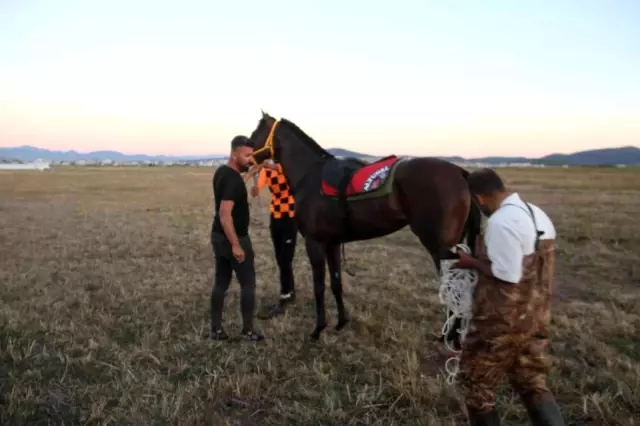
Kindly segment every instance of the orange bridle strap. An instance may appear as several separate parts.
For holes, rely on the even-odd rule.
[[[272,126],[268,136],[263,147],[253,153],[253,160],[255,164],[259,165],[263,163],[268,159],[273,159],[275,154],[274,141],[274,137],[276,128],[279,123],[279,120],[276,120]],[[262,162],[258,163],[255,157],[268,150],[269,152],[269,157],[265,158]]]

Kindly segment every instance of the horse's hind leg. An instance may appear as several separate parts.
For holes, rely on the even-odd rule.
[[[331,289],[336,302],[338,313],[338,322],[335,328],[337,330],[341,330],[349,322],[343,302],[342,290],[341,269],[340,263],[341,259],[340,254],[339,245],[329,245],[326,252],[327,256],[327,260],[330,276]]]
[[[326,326],[325,307],[324,303],[325,281],[325,250],[323,245],[309,238],[305,238],[305,244],[307,253],[312,269],[314,292],[316,307],[316,327],[310,336],[312,340],[317,340]]]

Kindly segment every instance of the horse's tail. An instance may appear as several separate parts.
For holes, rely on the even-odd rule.
[[[479,207],[471,196],[471,204],[464,231],[463,240],[466,236],[466,244],[470,249],[472,254],[475,255],[477,243],[477,240],[481,233],[482,217],[482,213]],[[466,181],[470,173],[463,169],[463,175]]]

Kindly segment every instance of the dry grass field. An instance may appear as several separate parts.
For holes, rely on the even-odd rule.
[[[353,321],[339,334],[329,327],[317,344],[307,340],[315,319],[310,269],[299,237],[295,265],[299,301],[286,315],[267,322],[256,320],[268,339],[259,345],[242,342],[213,343],[202,338],[208,327],[212,264],[209,234],[212,211],[211,170],[201,168],[79,169],[58,168],[50,172],[0,172],[0,423],[10,425],[67,425],[90,424],[137,425],[464,425],[466,421],[454,388],[447,387],[441,373],[443,362],[432,335],[441,329],[444,318],[431,261],[408,229],[373,241],[349,244],[346,248],[348,264],[357,276],[345,276],[345,299]],[[559,231],[551,349],[555,364],[550,380],[569,425],[640,425],[640,186],[640,171],[592,169],[501,170],[510,186],[548,211]],[[254,202],[252,234],[257,254],[258,306],[273,301],[278,291],[275,263],[268,232],[267,193],[260,204]],[[498,397],[504,424],[526,424],[526,414],[505,384]],[[239,288],[235,279],[226,301],[225,322],[229,333],[240,331]],[[335,303],[327,287],[328,320],[335,325]]]

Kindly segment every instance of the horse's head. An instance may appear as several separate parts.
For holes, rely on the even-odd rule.
[[[270,158],[277,162],[278,162],[278,155],[279,151],[278,146],[279,143],[275,137],[275,129],[276,131],[278,121],[273,117],[263,111],[262,112],[262,116],[256,128],[251,134],[250,139],[254,147],[254,151],[253,158],[256,164],[261,164]]]

